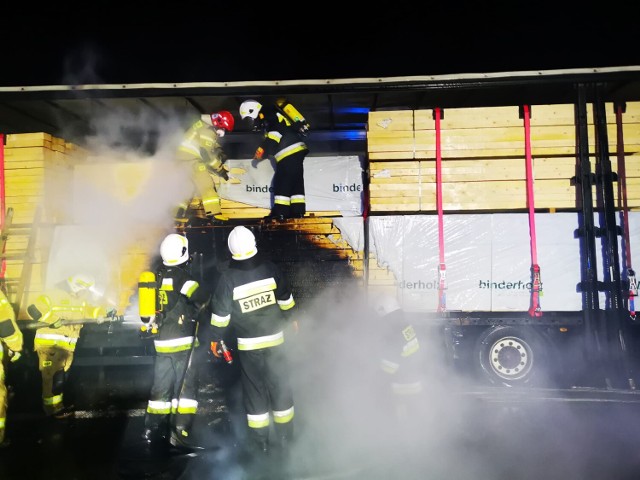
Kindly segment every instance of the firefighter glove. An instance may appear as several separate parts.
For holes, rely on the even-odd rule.
[[[12,363],[17,361],[20,359],[21,355],[21,353],[17,351],[12,351],[10,350],[9,352],[10,360]]]
[[[310,129],[309,124],[298,122],[296,125],[299,135],[303,137],[307,137],[309,133]]]
[[[33,320],[38,321],[39,321],[42,316],[42,314],[38,309],[35,304],[32,304],[28,306],[27,310],[28,314],[32,317]]]
[[[226,181],[230,180],[229,179],[229,175],[227,171],[228,170],[222,169],[220,173],[219,171],[219,176]]]
[[[222,358],[222,349],[220,345],[220,342],[215,341],[211,341],[210,344],[210,349],[213,355],[217,358]]]
[[[264,156],[264,148],[260,147],[258,147],[254,154],[254,157],[252,157],[256,160],[262,160]]]
[[[50,324],[50,328],[60,328],[62,325],[62,319],[59,319],[54,322]]]

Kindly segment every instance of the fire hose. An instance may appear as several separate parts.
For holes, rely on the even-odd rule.
[[[25,321],[19,323],[21,330],[36,330],[42,328],[57,328],[65,326],[74,325],[96,324],[113,323],[120,323],[124,322],[124,315],[116,315],[114,316],[101,317],[95,318],[73,319],[60,319],[51,323],[39,321]]]

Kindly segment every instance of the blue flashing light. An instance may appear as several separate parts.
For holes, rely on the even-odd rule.
[[[366,107],[338,107],[334,109],[337,114],[359,114],[366,115],[369,113],[370,109]]]

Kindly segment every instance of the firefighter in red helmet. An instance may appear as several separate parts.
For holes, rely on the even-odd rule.
[[[221,111],[216,113],[202,115],[200,119],[187,129],[178,148],[177,155],[178,160],[185,161],[191,161],[193,170],[192,178],[194,186],[194,195],[179,204],[175,216],[177,222],[183,224],[189,220],[189,211],[203,209],[206,217],[211,220],[226,221],[227,217],[222,214],[220,199],[216,186],[220,179],[228,182],[229,178],[228,170],[224,167],[227,157],[220,144],[219,139],[234,129],[234,117],[229,111]]]

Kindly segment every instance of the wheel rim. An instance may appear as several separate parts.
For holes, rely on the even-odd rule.
[[[514,337],[503,337],[492,344],[489,353],[489,361],[492,371],[499,377],[506,380],[517,380],[526,377],[530,372],[533,365],[533,357],[531,348],[527,342],[522,339]]]

